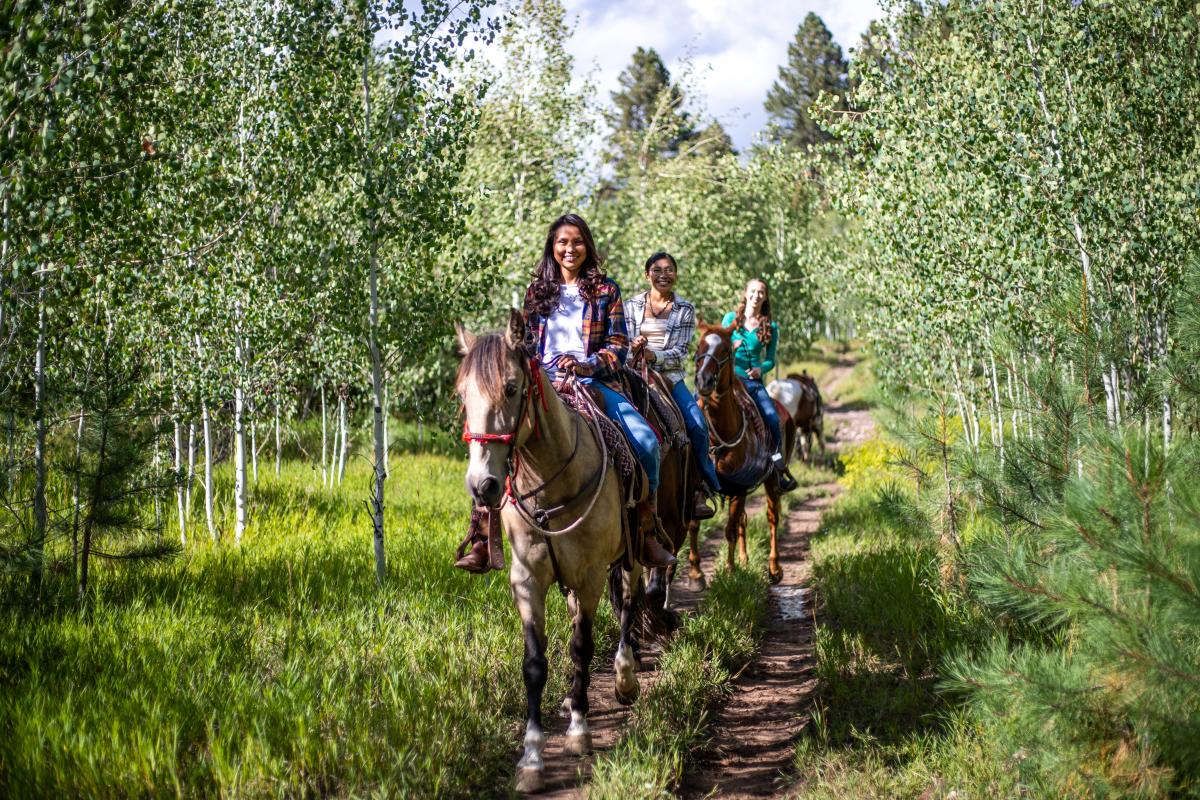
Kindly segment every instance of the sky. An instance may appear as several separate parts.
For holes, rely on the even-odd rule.
[[[680,74],[684,60],[691,56],[694,86],[703,97],[705,118],[715,117],[723,124],[739,150],[747,148],[766,124],[765,97],[787,57],[787,47],[805,16],[811,11],[821,17],[844,52],[855,46],[871,20],[882,15],[876,0],[564,0],[569,15],[576,19],[575,33],[566,47],[575,58],[576,76],[593,69],[601,101],[607,105],[618,78],[638,46],[655,48],[674,77]]]

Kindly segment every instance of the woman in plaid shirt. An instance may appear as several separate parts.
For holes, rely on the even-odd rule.
[[[626,307],[626,320],[633,353],[641,352],[648,365],[673,382],[672,394],[683,415],[689,438],[708,494],[716,494],[720,484],[709,450],[708,426],[694,396],[685,383],[685,367],[695,327],[695,310],[692,304],[674,292],[678,269],[675,258],[666,252],[656,252],[646,261],[644,269],[651,288],[629,300]],[[714,513],[701,492],[694,500],[693,518],[709,519]]]
[[[571,372],[598,389],[604,398],[605,414],[622,428],[648,476],[650,499],[638,508],[644,538],[640,561],[648,566],[668,566],[676,560],[660,542],[668,541],[655,512],[659,473],[659,442],[652,428],[621,391],[618,375],[629,349],[619,285],[605,275],[589,227],[579,215],[567,214],[554,221],[549,230],[542,256],[526,294],[524,303],[531,347],[554,379]]]

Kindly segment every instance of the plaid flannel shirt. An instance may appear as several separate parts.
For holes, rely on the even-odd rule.
[[[582,322],[582,332],[588,364],[594,368],[593,378],[620,392],[624,391],[619,379],[619,373],[625,361],[628,350],[625,319],[619,286],[610,277],[601,280],[595,300],[585,300]],[[545,333],[546,319],[534,311],[527,319],[528,330],[536,344],[536,354],[540,361],[544,354],[546,339]],[[526,302],[529,298],[527,289]]]
[[[686,360],[689,354],[696,323],[694,306],[676,293],[673,306],[667,321],[667,341],[665,350],[654,350],[656,359],[652,367],[676,383],[683,381],[686,373]],[[649,292],[644,292],[628,300],[626,319],[629,339],[639,336]]]

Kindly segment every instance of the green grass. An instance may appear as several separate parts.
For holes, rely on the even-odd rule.
[[[820,613],[816,639],[817,675],[822,685],[806,736],[797,744],[794,767],[799,780],[796,796],[817,798],[948,797],[1012,796],[1017,793],[1015,777],[1004,766],[1004,756],[989,751],[990,743],[938,690],[942,660],[956,648],[971,647],[989,630],[983,619],[942,584],[935,545],[928,534],[887,513],[876,498],[887,468],[876,463],[880,446],[871,441],[847,457],[846,492],[826,514],[812,544],[813,578]],[[869,469],[858,468],[856,459],[866,462]]]
[[[597,759],[587,791],[588,798],[670,798],[692,754],[702,744],[711,723],[714,705],[733,674],[754,657],[767,613],[767,583],[765,569],[768,540],[764,514],[751,518],[747,530],[750,564],[727,572],[722,566],[712,578],[698,616],[688,617],[664,649],[657,664],[657,681],[644,691],[617,746]],[[723,524],[709,529],[722,530]]]
[[[750,518],[747,526],[748,566],[725,571],[723,541],[720,545],[719,567],[700,606],[700,615],[688,618],[665,647],[657,666],[657,679],[635,706],[629,727],[613,750],[597,759],[588,790],[589,798],[670,798],[688,766],[703,749],[711,730],[716,704],[729,687],[731,678],[756,656],[768,612],[768,587],[766,564],[769,548],[769,533],[764,511]],[[815,486],[832,478],[829,472],[806,467],[795,474],[802,488],[786,499],[785,508],[816,495]],[[725,522],[720,516],[706,530],[720,536]]]
[[[463,533],[467,512],[462,461],[426,454],[393,458],[387,501],[388,581],[379,589],[374,582],[370,527],[364,504],[370,471],[360,458],[349,463],[344,485],[326,491],[312,465],[288,462],[280,479],[264,469],[252,491],[254,518],[241,547],[208,542],[199,501],[192,519],[192,541],[185,554],[164,564],[134,567],[98,561],[91,596],[83,609],[64,601],[52,612],[7,606],[0,613],[0,796],[472,796],[506,793],[524,701],[520,672],[521,638],[504,573],[474,578],[451,567],[453,546]],[[568,626],[563,601],[551,592],[549,619],[551,678],[546,697],[560,696],[566,690]],[[611,631],[612,615],[605,611],[599,631]],[[221,473],[221,495],[228,497],[228,475]],[[226,508],[220,528],[233,528]]]

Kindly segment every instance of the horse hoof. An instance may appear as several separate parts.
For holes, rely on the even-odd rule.
[[[693,577],[689,579],[688,586],[689,590],[693,592],[702,592],[707,590],[707,580],[703,573],[697,577]]]
[[[564,749],[567,754],[575,756],[584,756],[589,755],[592,751],[592,740],[590,731],[581,734],[567,735]]]
[[[635,703],[640,693],[640,685],[635,683],[633,690],[628,694],[623,694],[619,687],[615,689],[615,697],[617,701],[623,705],[631,705]]]
[[[517,769],[516,782],[516,791],[523,794],[540,792],[544,787],[544,779],[543,770],[527,767]]]
[[[769,571],[769,580],[771,584],[779,584],[783,578],[783,574],[781,569],[777,571]]]

